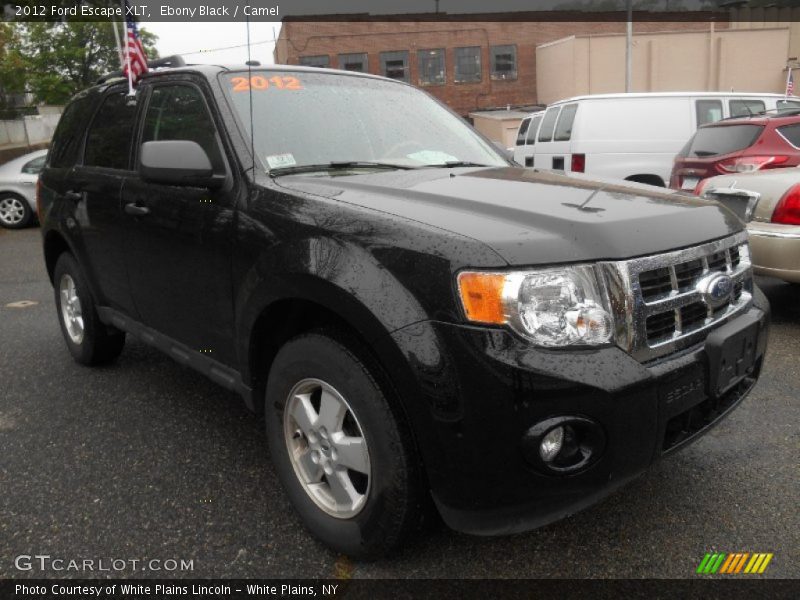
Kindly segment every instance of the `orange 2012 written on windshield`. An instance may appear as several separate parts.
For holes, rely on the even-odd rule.
[[[303,90],[301,82],[295,77],[287,76],[274,76],[269,78],[259,75],[255,75],[250,77],[232,77],[230,80],[233,92],[246,92],[252,90],[264,90],[268,89],[287,90]]]

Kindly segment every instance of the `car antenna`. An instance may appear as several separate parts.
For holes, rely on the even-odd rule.
[[[252,168],[253,177],[255,177],[256,159],[254,141],[253,99],[252,94],[252,87],[251,83],[252,79],[252,70],[253,62],[251,58],[250,22],[249,15],[246,15],[247,43],[247,60],[246,64],[248,68],[248,86],[249,106],[250,128],[250,138],[252,161]]]

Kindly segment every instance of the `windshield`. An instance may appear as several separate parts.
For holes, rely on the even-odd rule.
[[[469,163],[491,166],[509,166],[496,150],[479,137],[467,124],[424,93],[410,86],[370,78],[321,73],[253,70],[251,74],[244,72],[227,73],[222,76],[222,83],[246,131],[250,133],[250,108],[249,99],[252,94],[254,128],[253,133],[255,152],[266,170],[272,170],[335,163],[380,163],[410,167],[445,166],[449,163]]]

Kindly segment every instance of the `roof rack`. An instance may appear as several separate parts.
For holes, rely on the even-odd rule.
[[[184,59],[179,55],[175,55],[147,61],[149,70],[155,70],[181,67],[186,65]],[[123,72],[119,70],[104,75],[97,80],[96,85],[100,85],[114,79],[126,77]]]

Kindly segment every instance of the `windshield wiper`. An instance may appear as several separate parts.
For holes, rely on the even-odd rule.
[[[467,161],[447,161],[443,163],[433,164],[428,164],[422,166],[425,168],[445,168],[468,167],[490,167],[491,165],[484,164]]]
[[[711,156],[717,154],[717,153],[713,151],[701,150],[697,150],[693,151],[694,156],[700,157]]]
[[[303,165],[298,165],[274,168],[268,171],[269,175],[273,177],[280,175],[285,175],[321,171],[340,170],[344,170],[356,168],[373,168],[399,170],[407,170],[415,168],[410,166],[397,164],[374,161],[333,161],[326,163]]]

